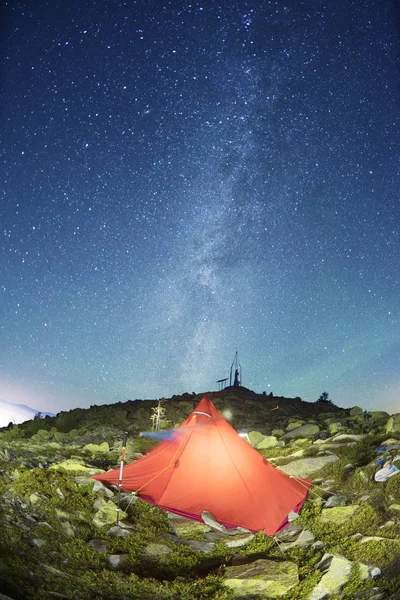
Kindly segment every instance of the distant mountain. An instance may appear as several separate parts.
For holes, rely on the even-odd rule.
[[[9,423],[19,424],[32,419],[39,413],[41,418],[47,416],[55,417],[55,414],[47,412],[41,412],[38,410],[25,405],[11,403],[0,399],[0,427],[7,427]]]

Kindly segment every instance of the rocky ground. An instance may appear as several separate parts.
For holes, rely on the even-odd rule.
[[[129,429],[126,461],[134,460],[152,447],[152,442],[136,435],[139,430],[150,428],[153,403],[143,401],[79,410],[0,431],[1,493],[0,588],[12,600],[43,600],[49,598],[93,600],[253,599],[312,600],[337,599],[400,600],[400,473],[382,484],[374,481],[378,455],[386,458],[400,455],[400,414],[391,416],[382,412],[364,412],[358,407],[346,411],[326,402],[311,403],[257,394],[241,388],[208,394],[219,410],[231,410],[233,427],[248,435],[248,441],[278,468],[291,475],[312,478],[314,485],[299,517],[292,513],[290,526],[273,538],[243,530],[228,532],[208,515],[203,523],[192,522],[161,511],[130,494],[121,494],[118,526],[116,522],[118,495],[89,476],[118,465],[123,430]],[[188,394],[163,401],[165,424],[179,425],[201,398]]]

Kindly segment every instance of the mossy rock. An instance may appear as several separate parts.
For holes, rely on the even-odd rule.
[[[114,525],[117,520],[117,509],[116,505],[112,502],[108,502],[100,508],[95,515],[92,522],[95,526],[100,528],[109,525]],[[127,513],[121,510],[119,512],[119,519],[121,520],[127,518]]]
[[[383,411],[372,411],[367,413],[369,419],[371,423],[371,425],[375,425],[377,426],[381,425],[385,425],[390,417],[390,416],[387,412]]]
[[[312,424],[305,424],[289,431],[283,436],[286,439],[309,438],[313,438],[317,434],[318,434],[320,430],[318,425]]]
[[[175,516],[177,517],[169,517],[169,520],[172,527],[177,536],[184,539],[197,539],[202,536],[206,533],[211,531],[211,527],[203,523],[197,521],[193,521]]]
[[[302,448],[310,446],[312,443],[312,441],[310,439],[306,438],[298,438],[293,441],[292,444],[296,447]]]
[[[85,445],[82,450],[89,453],[93,455],[98,454],[104,453],[108,453],[110,449],[108,442],[104,442],[98,445],[91,443]]]
[[[327,455],[329,456],[303,458],[298,460],[292,461],[285,465],[279,467],[279,469],[289,475],[296,477],[307,477],[329,464],[337,461],[340,459],[335,455]]]
[[[320,600],[339,594],[343,587],[350,579],[352,567],[352,562],[345,557],[340,555],[333,555],[333,557],[328,570],[323,576],[321,580],[314,590],[308,600]],[[369,575],[367,566],[358,563],[358,572],[361,579],[367,579]]]
[[[280,445],[280,443],[276,437],[274,436],[264,436],[264,438],[256,447],[258,450],[272,448],[276,447]]]
[[[91,475],[99,474],[105,472],[101,469],[97,469],[93,467],[89,467],[84,464],[84,462],[77,459],[68,459],[66,460],[52,465],[48,468],[55,470],[71,472],[78,472],[85,473]]]
[[[302,426],[305,422],[302,420],[295,420],[297,421],[290,422],[286,427],[286,432],[289,432]]]
[[[391,434],[396,433],[396,434],[400,433],[400,413],[396,413],[389,418],[386,424],[386,433]]]
[[[341,525],[353,517],[359,508],[359,505],[350,505],[348,506],[339,506],[330,508],[322,509],[320,518],[322,522],[326,523],[330,523],[336,525]]]
[[[299,583],[298,568],[296,564],[292,562],[286,561],[279,562],[266,559],[259,559],[250,564],[228,567],[225,572],[224,579],[224,585],[231,590],[233,599],[257,598],[266,599],[278,598],[286,594]]]
[[[41,429],[39,429],[35,434],[30,437],[31,441],[35,443],[38,442],[40,443],[51,440],[53,437],[53,433],[47,430]]]
[[[252,446],[256,448],[257,447],[259,443],[261,443],[265,436],[261,433],[257,431],[250,431],[248,434],[249,439]]]
[[[343,432],[347,429],[346,428],[341,422],[330,422],[328,426],[328,431],[331,437],[332,436]]]
[[[362,415],[364,411],[363,410],[361,407],[355,406],[351,408],[349,413],[351,417],[353,417],[357,415]]]

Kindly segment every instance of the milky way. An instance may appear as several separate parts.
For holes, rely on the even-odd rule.
[[[337,405],[400,411],[400,149],[400,55],[399,16],[394,0],[324,3],[319,0],[259,2],[159,2],[154,0],[51,3],[40,0],[34,3],[8,3],[3,7],[2,116],[1,284],[2,292],[0,398],[55,412],[75,407],[217,389],[216,380],[227,376],[237,348],[243,369],[242,384],[256,391],[315,400],[325,389]]]

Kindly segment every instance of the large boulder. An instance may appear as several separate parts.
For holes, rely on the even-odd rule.
[[[334,421],[335,422],[330,422],[328,426],[328,431],[331,437],[339,433],[346,431],[346,427],[343,423]]]
[[[64,471],[71,472],[79,472],[91,475],[99,474],[104,472],[104,470],[86,466],[83,460],[79,459],[66,459],[66,460],[54,464],[49,467],[51,469]]]
[[[293,461],[285,465],[279,466],[277,468],[287,474],[292,476],[301,478],[310,476],[311,475],[326,465],[337,461],[340,459],[335,455],[328,455],[326,456],[305,458]]]
[[[325,566],[329,557],[330,560],[329,565],[325,573],[317,586],[313,590],[308,600],[324,600],[334,595],[339,594],[341,590],[350,577],[352,564],[350,560],[340,555],[331,555],[325,554],[320,562],[315,566],[321,570],[325,570]],[[368,578],[368,569],[366,566],[365,569],[360,570],[360,574],[363,579]]]
[[[305,424],[292,430],[287,432],[283,437],[286,439],[308,438],[312,438],[319,433],[320,429],[318,425],[312,424]]]
[[[100,444],[96,444],[90,443],[83,446],[83,451],[86,452],[90,453],[92,455],[100,454],[104,453],[108,453],[110,449],[108,442],[104,442]]]
[[[250,564],[241,565],[228,567],[225,572],[225,579],[224,583],[233,593],[232,598],[236,600],[243,599],[251,599],[255,597],[260,597],[266,599],[278,598],[286,594],[299,583],[298,568],[296,564],[292,562],[286,561],[279,562],[266,559],[259,559]]]
[[[255,448],[259,449],[263,449],[272,448],[280,445],[280,443],[276,437],[272,435],[271,436],[267,436],[257,431],[251,431],[248,435],[249,440],[251,445]]]
[[[386,424],[386,433],[391,434],[396,433],[400,433],[400,413],[396,413],[389,418]]]
[[[286,431],[289,432],[300,427],[301,426],[305,423],[303,420],[297,420],[289,423],[288,424],[286,427]]]
[[[349,413],[352,417],[356,416],[361,415],[363,414],[363,410],[361,407],[355,406],[352,408],[351,408]]]
[[[383,411],[372,411],[367,413],[370,422],[372,426],[378,426],[385,425],[390,417],[390,416],[387,412]]]

